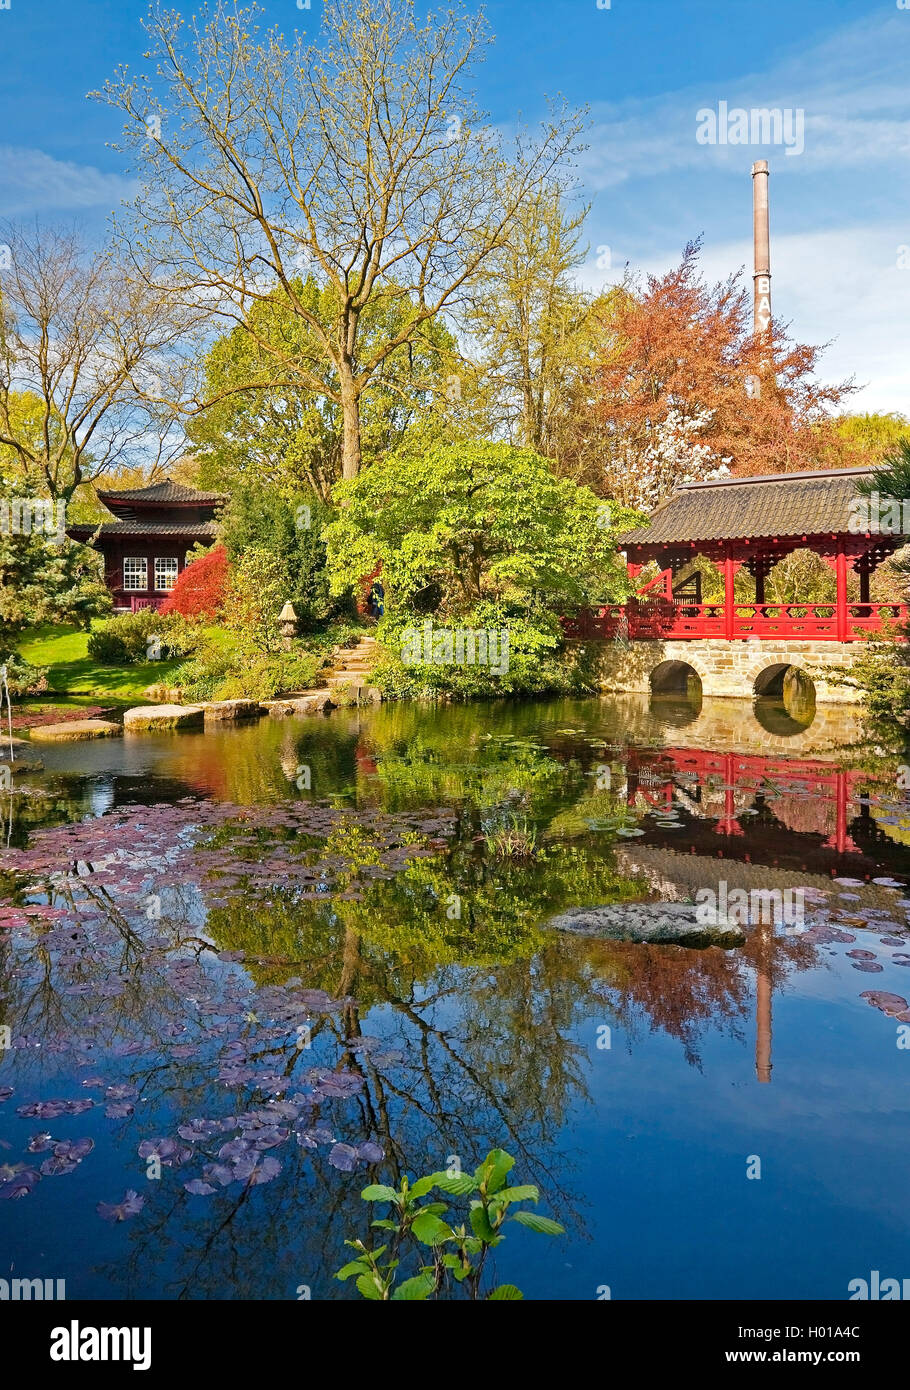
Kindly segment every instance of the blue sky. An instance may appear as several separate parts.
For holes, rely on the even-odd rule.
[[[592,249],[580,278],[591,287],[617,277],[623,265],[646,271],[663,271],[677,260],[685,240],[703,234],[705,272],[718,279],[751,261],[751,161],[767,157],[771,164],[773,309],[803,341],[832,343],[823,361],[825,376],[854,377],[865,386],[852,408],[910,410],[910,11],[894,0],[612,0],[607,10],[592,0],[497,0],[485,7],[496,41],[477,77],[479,97],[496,122],[542,115],[546,95],[560,94],[591,109],[592,125],[580,171],[586,196],[594,202],[587,230]],[[106,147],[120,129],[115,112],[85,99],[121,63],[139,66],[143,49],[142,0],[12,0],[0,13],[0,216],[78,220],[94,233],[130,186],[119,155]],[[803,111],[804,149],[790,156],[780,144],[704,144],[696,141],[697,111],[732,108]],[[264,0],[266,15],[285,29],[318,23],[320,0],[307,13],[292,0]],[[607,246],[612,269],[597,267],[598,248]]]

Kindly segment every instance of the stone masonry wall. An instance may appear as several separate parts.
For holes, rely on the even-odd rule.
[[[857,704],[858,696],[855,685],[847,679],[853,662],[861,649],[860,644],[801,640],[775,642],[754,640],[732,641],[706,639],[696,640],[636,641],[627,645],[612,642],[604,643],[599,658],[599,677],[602,690],[614,692],[649,693],[651,672],[664,661],[683,662],[692,667],[701,678],[703,696],[752,698],[757,678],[772,666],[793,666],[805,672],[815,685],[817,703]]]

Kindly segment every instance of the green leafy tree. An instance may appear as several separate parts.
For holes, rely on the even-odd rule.
[[[295,312],[288,294],[280,288],[267,299],[253,303],[244,322],[216,341],[206,359],[204,396],[211,402],[189,425],[188,432],[197,452],[201,485],[225,489],[269,484],[287,499],[304,489],[326,502],[341,471],[343,429],[338,372],[309,321]],[[424,430],[435,415],[440,428],[462,396],[456,339],[438,319],[427,320],[406,344],[383,358],[362,395],[360,407],[361,449],[367,463],[397,447],[418,419]],[[361,322],[361,351],[369,354],[400,329],[414,309],[409,297],[390,296],[369,301]],[[312,275],[292,281],[292,292],[311,318],[329,320],[335,311],[338,292],[334,285],[323,285]]]
[[[480,602],[493,601],[526,613],[530,604],[559,614],[588,602],[624,596],[626,588],[625,570],[616,556],[616,536],[640,521],[637,512],[604,504],[590,490],[554,476],[546,460],[533,452],[503,444],[475,443],[433,446],[416,455],[404,450],[382,461],[341,491],[345,509],[325,530],[332,587],[338,593],[381,565],[388,605],[407,613],[420,610],[418,597],[431,587],[438,596],[436,611],[447,618],[468,615]]]
[[[844,413],[835,419],[834,426],[838,447],[833,453],[831,461],[832,466],[848,466],[852,464],[879,464],[904,443],[910,441],[910,419],[897,412],[872,412],[863,414]]]
[[[54,511],[36,515],[32,498],[22,496],[21,480],[0,478],[0,659],[9,662],[17,639],[24,629],[43,623],[73,623],[87,627],[91,617],[111,611],[111,600],[100,573],[100,557],[86,546],[76,544],[53,531]],[[12,672],[19,688],[27,688],[36,676],[19,663]]]
[[[250,602],[258,612],[263,606],[262,600],[252,593],[245,599],[239,592],[255,582],[252,563],[246,561],[253,552],[259,557],[254,564],[264,573],[265,556],[270,560],[266,577],[269,604],[279,603],[274,617],[286,601],[291,601],[304,628],[313,628],[328,617],[338,605],[330,599],[326,567],[326,551],[322,531],[331,512],[312,492],[300,491],[283,495],[276,487],[247,484],[236,489],[221,519],[222,536],[233,571],[232,601],[244,611]]]
[[[538,189],[521,209],[502,248],[491,257],[472,294],[467,320],[471,333],[481,344],[483,377],[488,385],[488,427],[500,437],[505,432],[512,441],[552,458],[559,455],[567,402],[577,379],[589,362],[593,345],[589,331],[590,298],[576,286],[573,276],[586,258],[581,233],[588,207],[569,207],[565,191],[557,182]]]
[[[286,597],[287,576],[275,554],[263,547],[249,547],[231,571],[225,607],[226,625],[237,637],[241,652],[276,653],[281,649],[281,636],[278,619]]]
[[[374,675],[390,693],[409,694],[448,691],[468,696],[578,688],[585,680],[576,651],[566,652],[561,618],[586,604],[620,598],[629,591],[626,574],[616,555],[616,533],[639,522],[636,512],[602,503],[590,490],[554,476],[547,461],[535,453],[504,444],[477,443],[435,444],[421,451],[401,450],[339,489],[340,515],[325,530],[332,588],[340,593],[367,574],[381,573],[386,609],[379,630],[390,656]],[[428,662],[405,651],[409,633],[435,623],[507,637],[509,660]]]

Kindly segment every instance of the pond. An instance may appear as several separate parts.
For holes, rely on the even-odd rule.
[[[353,1299],[355,1287],[332,1278],[370,1222],[362,1187],[444,1169],[471,1169],[495,1146],[514,1156],[513,1180],[540,1186],[540,1211],[567,1227],[555,1238],[513,1224],[495,1255],[495,1276],[537,1299],[845,1299],[852,1279],[906,1274],[907,1205],[910,808],[896,756],[865,761],[845,746],[851,716],[829,711],[808,728],[741,703],[626,698],[444,707],[393,705],[199,732],[47,746],[4,798],[0,875],[0,1024],[10,1030],[0,1057],[0,1247],[5,1273],[65,1280],[67,1298]],[[798,892],[800,917],[750,916],[743,945],[695,947],[579,934],[550,925],[570,908],[639,902],[701,902],[706,890],[726,901],[736,890]]]

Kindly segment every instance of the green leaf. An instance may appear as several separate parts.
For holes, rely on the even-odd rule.
[[[463,1174],[452,1177],[443,1172],[433,1175],[434,1185],[447,1194],[458,1196],[465,1196],[475,1191],[478,1185],[476,1181],[471,1175]]]
[[[488,1296],[489,1301],[515,1301],[523,1299],[523,1293],[515,1285],[507,1284],[503,1284],[494,1289]]]
[[[530,1201],[537,1202],[539,1198],[539,1189],[534,1185],[527,1184],[501,1189],[496,1195],[496,1201],[505,1204],[520,1201]]]
[[[453,1235],[451,1228],[436,1215],[429,1212],[422,1212],[414,1221],[411,1227],[412,1234],[422,1243],[428,1245],[438,1245]]]
[[[479,1185],[483,1186],[486,1192],[495,1193],[502,1187],[508,1173],[514,1165],[514,1159],[502,1149],[494,1149],[489,1153],[475,1173],[475,1177]]]
[[[393,1301],[426,1301],[435,1288],[434,1278],[429,1274],[423,1273],[403,1282],[394,1292],[392,1296]]]
[[[511,1218],[532,1230],[542,1234],[555,1235],[564,1234],[565,1228],[555,1221],[532,1212],[519,1211]]]
[[[364,1188],[360,1195],[363,1200],[371,1202],[388,1201],[392,1202],[396,1200],[399,1194],[390,1186],[379,1184],[372,1184]]]
[[[422,1197],[432,1190],[434,1185],[433,1174],[422,1178],[413,1184],[410,1190],[410,1195],[414,1198]]]
[[[471,1208],[470,1217],[471,1226],[476,1236],[487,1244],[491,1244],[496,1239],[495,1234],[490,1224],[485,1208],[479,1203]]]
[[[363,1297],[372,1301],[382,1301],[382,1293],[377,1284],[375,1277],[370,1274],[363,1274],[357,1280],[357,1287]]]
[[[335,1278],[342,1281],[346,1280],[356,1273],[359,1274],[369,1271],[369,1266],[364,1260],[356,1260],[350,1262],[344,1266],[335,1274]]]
[[[390,1230],[397,1230],[398,1226],[396,1222],[388,1219],[378,1219],[371,1222],[371,1227]]]

